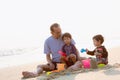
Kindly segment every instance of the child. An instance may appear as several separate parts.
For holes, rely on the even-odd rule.
[[[102,45],[103,41],[104,43],[104,39],[102,35],[95,35],[93,38],[93,42],[96,47],[95,50],[91,51],[90,52],[87,48],[86,51],[88,55],[90,55],[94,56],[95,54],[96,58],[97,59],[91,58],[89,63],[90,67],[91,68],[96,69],[98,64],[106,64],[104,65],[108,64],[108,53],[105,47],[103,46]],[[84,63],[80,61],[77,61],[76,64],[70,67],[69,68],[69,69],[73,69],[74,70],[80,68],[85,67]],[[86,59],[88,58],[84,59],[84,60],[88,60]]]
[[[103,41],[104,43],[104,39],[102,35],[95,35],[93,38],[93,42],[96,47],[93,51],[89,51],[87,48],[86,51],[88,55],[93,55],[91,56],[95,55],[96,56],[96,60],[97,64],[106,64],[104,65],[108,64],[108,53],[105,47],[103,46],[102,45]]]
[[[78,56],[76,47],[71,43],[72,37],[70,33],[64,33],[62,37],[62,41],[63,40],[65,44],[62,48],[62,52],[66,54],[66,58],[65,56],[61,56],[61,62],[65,63],[67,68],[72,65],[78,60]]]

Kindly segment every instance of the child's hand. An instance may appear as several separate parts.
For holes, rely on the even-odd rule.
[[[89,51],[86,47],[86,53]]]
[[[66,59],[67,62],[69,60],[69,56],[67,56]]]

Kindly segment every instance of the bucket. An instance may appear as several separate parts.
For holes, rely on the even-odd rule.
[[[90,67],[90,59],[84,59],[86,60],[82,60],[83,67],[86,69],[89,69]]]
[[[65,64],[63,63],[58,63],[57,66],[57,70],[60,71],[65,70]]]

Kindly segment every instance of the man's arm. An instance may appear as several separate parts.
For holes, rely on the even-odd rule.
[[[52,60],[50,54],[46,54],[46,59],[48,63],[52,63]]]
[[[48,39],[47,39],[44,44],[44,52],[46,55],[46,59],[47,61],[50,66],[50,68],[51,70],[55,68],[54,64],[52,63],[52,59],[50,55],[51,52]]]
[[[49,45],[49,41],[47,39],[44,44],[44,52],[46,55],[46,59],[48,63],[52,63],[52,60],[50,55],[51,51]]]
[[[53,70],[54,70],[55,66],[52,62],[52,60],[50,54],[46,54],[46,59],[49,65],[50,65],[50,69]]]

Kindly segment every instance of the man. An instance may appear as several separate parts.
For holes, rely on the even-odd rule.
[[[50,28],[50,29],[52,36],[51,36],[47,39],[46,40],[44,44],[44,52],[46,55],[46,59],[48,63],[49,64],[42,65],[38,65],[37,67],[37,71],[35,72],[31,72],[25,71],[21,74],[23,74],[23,77],[36,77],[37,76],[44,71],[49,71],[57,69],[56,68],[57,63],[60,63],[60,54],[58,53],[61,49],[64,44],[63,40],[61,39],[62,33],[61,29],[59,24],[55,23],[51,25]],[[76,44],[75,43],[72,39],[72,44]],[[51,57],[52,54],[52,59]]]

